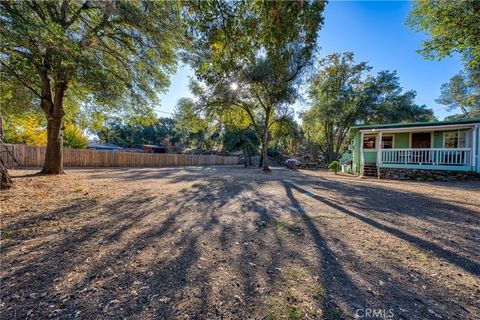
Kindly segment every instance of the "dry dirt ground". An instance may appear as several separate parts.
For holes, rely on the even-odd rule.
[[[477,319],[480,315],[480,182],[404,182],[368,180],[322,172],[293,171],[275,169],[268,175],[253,169],[220,166],[152,169],[86,169],[70,170],[62,177],[31,176],[35,170],[17,170],[12,172],[18,188],[2,192],[1,289],[0,319],[352,319]]]

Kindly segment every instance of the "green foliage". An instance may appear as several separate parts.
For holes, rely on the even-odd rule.
[[[429,38],[423,42],[423,48],[420,52],[423,56],[429,59],[440,59],[450,56],[455,53],[460,53],[466,65],[466,68],[472,72],[472,78],[478,85],[480,82],[480,3],[476,1],[465,0],[449,1],[443,0],[439,1],[435,0],[421,0],[413,2],[413,8],[406,23],[411,26],[416,31],[429,34]]]
[[[460,116],[454,116],[458,119],[476,118],[480,117],[480,83],[478,84],[473,81],[468,73],[462,72],[451,78],[449,82],[442,84],[440,97],[436,101],[436,102],[447,106],[449,111],[457,109],[461,109],[462,115]]]
[[[325,3],[320,1],[283,2],[237,1],[230,2],[200,1],[190,3],[189,17],[190,21],[189,32],[192,39],[191,51],[184,58],[192,64],[198,78],[204,83],[205,87],[196,86],[197,92],[201,92],[202,105],[210,109],[224,110],[230,108],[241,108],[249,117],[251,125],[262,140],[262,148],[265,153],[268,146],[268,131],[273,122],[283,114],[289,104],[295,100],[297,92],[296,88],[311,61],[315,49],[318,32],[323,21],[322,14]],[[264,157],[264,169],[268,170],[268,157]]]
[[[291,320],[301,320],[303,316],[303,312],[300,310],[294,307],[291,307],[288,311],[287,316],[286,314],[286,319]]]
[[[150,125],[143,125],[140,123],[125,121],[119,118],[114,118],[104,122],[104,124],[98,125],[96,130],[92,131],[97,134],[102,143],[112,143],[127,148],[141,147],[143,144],[164,145],[168,148],[173,148],[179,141],[179,136],[175,126],[175,121],[170,118],[164,118],[156,119],[154,123]],[[174,150],[168,150],[171,152]]]
[[[187,148],[193,148],[200,151],[209,150],[213,150],[216,145],[220,142],[220,124],[217,120],[214,114],[208,114],[200,112],[194,100],[187,98],[181,98],[178,102],[175,108],[174,116],[175,122],[175,127],[179,134],[182,144]]]
[[[301,130],[298,124],[292,116],[287,116],[280,118],[272,124],[270,131],[270,144],[281,151],[286,154],[296,154],[301,151],[301,142],[303,138]]]
[[[281,155],[281,150],[277,147],[269,147],[267,150],[267,152],[268,156],[273,157],[279,157],[277,156]]]
[[[10,80],[0,68],[0,111],[2,116],[7,119],[11,116],[20,116],[30,114],[40,114],[38,107],[37,97],[33,93],[23,86],[17,81],[8,81]]]
[[[236,151],[242,151],[245,158],[250,157],[257,154],[260,143],[260,141],[254,130],[250,128],[238,129],[234,129],[227,127],[223,136],[223,142],[225,150],[233,152]],[[246,165],[247,163],[246,159],[245,161]]]
[[[0,23],[0,45],[2,49],[1,70],[2,80],[20,84],[29,90],[48,119],[48,137],[46,157],[42,172],[56,174],[63,172],[61,141],[63,116],[67,114],[64,101],[65,97],[77,102],[77,111],[80,104],[106,106],[110,112],[117,109],[128,110],[137,114],[150,114],[159,94],[169,85],[168,77],[175,69],[177,50],[183,43],[183,24],[180,18],[181,4],[176,1],[151,1],[143,0],[93,1],[0,1],[1,18]],[[68,119],[72,122],[81,123],[80,119]]]
[[[41,84],[39,74],[39,68],[51,74],[53,81],[53,87],[61,82],[68,82],[73,95],[87,95],[97,103],[113,106],[125,106],[134,102],[155,101],[157,93],[168,86],[168,74],[173,72],[176,56],[176,50],[181,44],[179,34],[181,29],[180,8],[176,2],[127,1],[105,2],[82,1],[66,2],[62,5],[58,2],[1,2],[2,18],[0,25],[1,42],[5,60],[2,60],[2,71],[29,88],[39,97]],[[140,103],[135,103],[135,107],[140,107]]]
[[[319,61],[319,70],[311,79],[308,92],[311,103],[311,108],[302,114],[303,123],[302,127],[308,144],[316,145],[325,158],[327,164],[336,159],[345,149],[350,127],[357,123],[371,124],[410,121],[426,121],[434,119],[432,110],[428,109],[424,106],[419,106],[414,103],[415,91],[403,92],[395,72],[381,71],[375,76],[369,74],[371,67],[364,62],[356,63],[352,52],[348,52],[343,54],[335,53]]]
[[[353,52],[347,52],[342,54],[334,53],[319,61],[319,71],[310,80],[308,93],[312,103],[311,108],[302,115],[304,126],[304,130],[312,141],[318,144],[328,163],[336,159],[342,148],[344,148],[345,140],[349,129],[359,118],[362,114],[358,98],[361,92],[363,76],[371,69],[365,62],[355,63]]]
[[[80,149],[86,149],[88,145],[88,139],[82,129],[75,125],[71,123],[67,123],[64,130],[63,135],[63,145],[66,147]]]
[[[328,166],[328,170],[334,172],[336,175],[339,172],[341,168],[340,167],[340,163],[337,161],[332,161]]]
[[[395,71],[379,71],[376,76],[368,76],[362,83],[361,91],[358,97],[361,116],[360,122],[371,124],[393,123],[404,122],[415,122],[430,121],[435,120],[432,109],[428,109],[425,105],[418,106],[415,102],[416,92],[412,90],[403,92],[397,75]]]

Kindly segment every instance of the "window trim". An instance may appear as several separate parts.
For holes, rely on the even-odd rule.
[[[372,151],[376,150],[377,146],[377,135],[373,134],[365,134],[363,135],[362,146],[363,150],[368,151]],[[374,142],[375,146],[374,148],[365,148],[364,143],[364,141],[366,137],[372,137],[374,138]]]
[[[470,144],[469,135],[469,130],[467,129],[457,129],[459,130],[455,130],[443,131],[442,135],[443,141],[442,147],[445,149],[457,149],[461,147],[457,146],[459,145],[460,139],[460,132],[463,131],[465,132],[465,146],[461,148],[470,148],[467,146]],[[456,143],[457,141],[457,143],[455,147],[445,147],[446,139],[445,137],[446,133],[456,133],[457,135]]]
[[[390,149],[395,149],[395,134],[391,133],[393,134],[387,134],[383,135],[382,133],[382,140],[383,140],[383,137],[392,137],[392,148]],[[380,141],[380,145],[381,149],[385,149],[382,146],[382,141]],[[386,150],[388,150],[387,148]]]

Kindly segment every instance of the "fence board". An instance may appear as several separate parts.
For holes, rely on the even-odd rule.
[[[198,155],[174,154],[161,154],[135,153],[112,151],[104,151],[64,148],[64,167],[154,167],[177,166],[186,166],[191,165],[195,166],[208,165],[233,165],[238,164],[238,157],[234,156]],[[43,166],[46,151],[45,147],[22,145],[14,145],[14,153],[19,163],[18,166],[25,167],[39,167]]]

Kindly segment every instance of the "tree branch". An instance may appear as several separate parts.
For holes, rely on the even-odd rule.
[[[18,74],[6,64],[2,61],[0,61],[1,65],[11,74],[17,78],[24,86],[31,90],[34,94],[40,98],[41,98],[41,94],[40,94],[30,85]],[[39,87],[41,86],[36,85]]]

